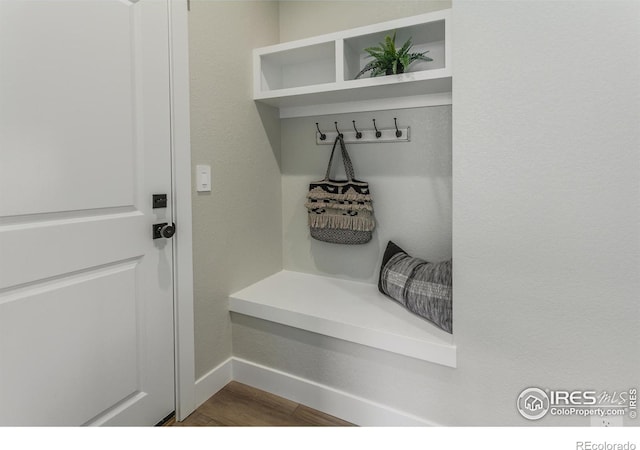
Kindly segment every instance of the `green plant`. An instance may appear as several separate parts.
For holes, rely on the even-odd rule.
[[[365,51],[369,54],[368,58],[374,58],[374,60],[366,64],[362,70],[356,75],[355,80],[371,70],[371,77],[375,77],[381,75],[388,75],[404,73],[410,64],[416,60],[429,61],[434,60],[424,55],[429,51],[421,52],[409,52],[412,48],[411,36],[398,51],[395,45],[396,34],[395,30],[392,36],[386,35],[384,43],[379,43],[379,46],[366,48]]]

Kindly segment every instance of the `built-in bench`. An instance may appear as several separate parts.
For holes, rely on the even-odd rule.
[[[452,336],[423,319],[407,311],[400,305],[381,294],[373,284],[357,282],[290,271],[281,271],[231,295],[229,299],[230,311],[387,351],[451,367],[456,367],[456,347]]]

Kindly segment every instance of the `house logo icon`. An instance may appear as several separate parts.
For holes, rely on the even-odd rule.
[[[517,401],[517,408],[520,414],[525,418],[529,420],[538,420],[545,416],[548,412],[550,403],[549,398],[543,390],[533,387],[531,387],[523,390],[520,394]]]
[[[543,404],[542,400],[537,397],[533,395],[529,395],[525,400],[525,406],[529,411],[533,411],[534,412],[542,409],[543,408]]]

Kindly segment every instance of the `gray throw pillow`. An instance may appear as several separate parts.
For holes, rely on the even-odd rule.
[[[396,301],[413,313],[423,317],[448,333],[452,333],[452,260],[434,263],[410,256],[393,242],[389,241],[382,261],[378,285],[379,291]]]

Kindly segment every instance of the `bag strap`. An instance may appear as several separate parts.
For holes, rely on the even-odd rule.
[[[339,138],[339,135],[335,140],[333,146],[325,176],[324,181],[329,180],[330,176],[330,173],[332,165],[334,155],[335,151]]]
[[[328,165],[324,180],[329,180],[330,176],[331,169],[336,148],[337,144],[340,143],[342,157],[346,175],[348,180],[352,181],[355,177],[353,166],[342,137],[343,136],[339,135],[335,139],[331,154]]]
[[[339,134],[338,136],[340,143],[342,152],[343,162],[348,180],[351,181],[355,178],[355,175],[352,162],[345,146],[342,135]]]

